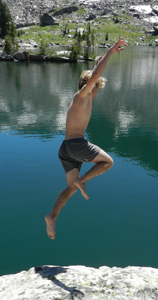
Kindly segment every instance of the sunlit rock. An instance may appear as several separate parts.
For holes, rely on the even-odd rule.
[[[104,266],[98,269],[90,267],[80,266],[69,266],[65,267],[53,266],[42,266],[40,267],[32,268],[27,271],[23,271],[17,274],[2,276],[0,278],[0,299],[7,300],[22,300],[26,299],[31,300],[46,300],[51,299],[55,300],[59,299],[72,300],[70,299],[81,300],[112,300],[116,299],[123,300],[137,300],[158,299],[158,269],[147,267],[133,267],[119,268],[115,267],[111,268]]]

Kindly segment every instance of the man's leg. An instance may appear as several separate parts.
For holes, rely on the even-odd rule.
[[[76,192],[77,188],[77,187],[74,183],[74,182],[79,176],[79,172],[77,168],[76,168],[66,173],[67,185],[67,187],[62,191],[59,194],[53,208],[52,212],[48,215],[45,218],[47,228],[47,232],[48,236],[52,239],[55,239],[55,226],[58,215],[63,207],[71,196]]]
[[[99,175],[100,175],[110,169],[113,165],[113,161],[111,157],[104,151],[101,148],[99,153],[92,162],[92,163],[96,163],[91,169],[82,176],[78,178],[74,181],[74,184],[80,189],[82,194],[85,199],[89,199],[85,189],[85,183],[89,180]]]

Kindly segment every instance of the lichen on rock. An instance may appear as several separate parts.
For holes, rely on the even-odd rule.
[[[90,267],[80,266],[69,266],[65,267],[57,266],[43,266],[32,268],[27,271],[23,271],[17,274],[1,276],[0,279],[0,299],[5,300],[50,300],[60,300],[64,299],[71,300],[112,300],[116,299],[125,300],[145,300],[158,299],[158,269],[147,267],[130,267],[122,268],[102,266],[98,269]]]

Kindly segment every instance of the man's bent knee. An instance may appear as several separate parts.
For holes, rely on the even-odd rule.
[[[110,168],[114,165],[114,162],[112,158],[110,157],[111,158],[109,162]]]
[[[95,163],[104,162],[109,165],[110,169],[113,165],[113,160],[104,150],[100,149],[100,151],[98,155],[94,158],[92,162]]]
[[[106,161],[102,161],[98,163],[101,163],[103,168],[103,172],[105,172],[111,168],[112,168],[112,167],[114,163],[112,158],[110,158]]]
[[[108,156],[104,158],[106,159],[102,160],[107,164],[108,164],[109,168],[111,168],[114,164],[114,162],[112,158],[110,157],[112,156],[106,155]]]
[[[107,162],[103,161],[104,165],[105,171],[110,169],[110,167],[111,169],[114,163],[112,159],[108,160]]]

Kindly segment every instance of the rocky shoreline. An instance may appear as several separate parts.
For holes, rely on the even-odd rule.
[[[85,60],[86,59],[82,56],[77,60],[73,60],[68,57],[66,56],[62,56],[60,55],[65,53],[63,52],[65,51],[58,51],[56,55],[49,56],[45,55],[37,54],[29,54],[29,52],[25,51],[23,52],[18,52],[12,55],[4,54],[0,54],[0,61],[11,62],[60,62],[64,63],[79,62],[85,61]],[[88,58],[86,61],[93,61],[95,59]],[[64,52],[66,53],[69,51]]]
[[[11,275],[0,276],[0,299],[5,300],[81,300],[147,300],[158,299],[158,269],[147,267],[134,267],[131,266],[124,268],[111,267],[103,266],[98,269],[90,267],[80,266],[69,266],[65,267],[55,266],[43,266],[32,268],[30,270]]]
[[[49,61],[58,62],[71,62],[71,61],[68,57],[54,56],[49,56],[37,54],[29,54],[29,52],[25,52],[25,51],[23,52],[18,52],[13,55],[1,54],[0,57],[0,61],[4,61],[11,62],[9,61],[16,62],[33,62],[31,61],[40,62],[51,62]]]

